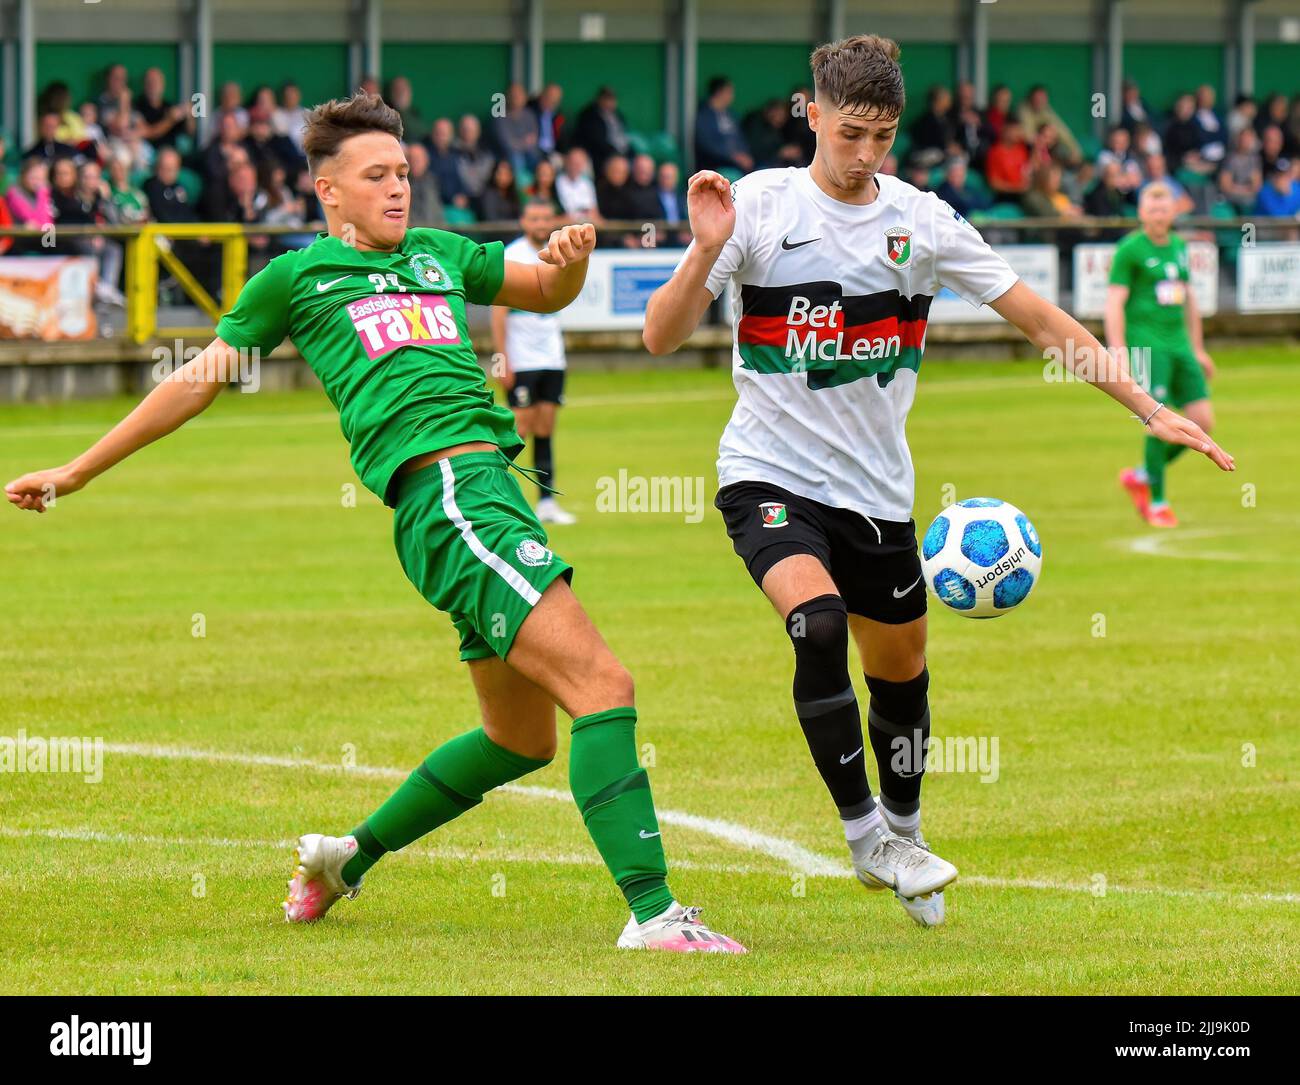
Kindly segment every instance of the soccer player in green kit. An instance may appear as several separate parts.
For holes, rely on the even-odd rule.
[[[346,836],[300,836],[284,912],[288,922],[314,922],[342,897],[356,898],[363,876],[387,851],[397,851],[480,803],[487,792],[548,764],[556,753],[556,704],[573,718],[569,780],[585,824],[632,912],[616,944],[621,948],[742,953],[743,945],[711,930],[673,898],[647,774],[637,760],[633,683],[568,586],[573,569],[547,547],[547,537],[508,467],[523,446],[508,409],[496,406],[470,342],[465,312],[467,302],[549,313],[569,305],[582,288],[596,232],[590,223],[555,230],[535,265],[504,261],[502,243],[479,244],[439,229],[408,229],[410,190],[399,115],[375,95],[325,102],[308,116],[304,146],[329,230],[306,248],[279,256],[248,282],[208,348],[156,387],[134,411],[88,451],[61,467],[28,474],[7,484],[6,496],[16,507],[43,512],[50,499],[75,492],[113,465],[203,411],[237,372],[239,350],[268,352],[289,337],[320,378],[350,445],[352,465],[365,485],[394,509],[394,541],[405,572],[426,600],[451,616],[481,706],[482,726],[436,748],[384,803]]]
[[[1172,403],[1209,435],[1214,421],[1207,380],[1214,374],[1213,362],[1203,346],[1201,319],[1190,283],[1190,269],[1186,243],[1171,230],[1176,212],[1170,187],[1158,181],[1141,190],[1138,213],[1142,228],[1124,238],[1118,245],[1111,268],[1105,315],[1105,334],[1110,350],[1128,349],[1130,369],[1156,401]],[[1185,445],[1167,443],[1149,432],[1145,439],[1143,466],[1123,469],[1119,480],[1148,524],[1159,527],[1174,527],[1178,524],[1165,496],[1165,468],[1184,451]]]

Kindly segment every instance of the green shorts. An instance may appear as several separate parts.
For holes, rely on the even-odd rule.
[[[1190,348],[1171,348],[1154,346],[1150,348],[1150,361],[1149,372],[1143,372],[1142,385],[1154,398],[1178,408],[1200,399],[1208,398],[1210,393],[1203,369]]]
[[[399,479],[394,516],[394,543],[405,573],[426,600],[449,615],[460,637],[460,660],[507,656],[518,630],[547,586],[558,577],[572,578],[572,567],[548,549],[546,532],[525,499],[503,452],[470,452],[438,461]]]

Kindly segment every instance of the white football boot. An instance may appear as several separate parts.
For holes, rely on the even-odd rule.
[[[578,521],[574,515],[563,509],[553,498],[547,497],[539,500],[536,510],[537,515],[540,522],[565,526],[574,524]]]
[[[361,890],[361,881],[349,887],[342,878],[342,868],[356,852],[358,845],[354,836],[335,837],[318,834],[307,834],[300,837],[293,854],[293,874],[288,884],[288,895],[282,906],[286,921],[292,923],[311,923],[322,917],[336,901],[343,897],[354,900]]]
[[[866,839],[854,842],[851,848],[854,870],[859,880],[869,889],[892,889],[902,898],[915,898],[932,894],[956,879],[958,872],[952,864],[934,855],[911,840],[882,827]]]
[[[944,893],[940,890],[924,896],[906,897],[896,892],[895,895],[907,914],[920,925],[930,927],[942,925],[945,919]],[[929,852],[930,848],[918,828],[913,831],[903,831],[892,829],[899,835],[910,840],[919,847]],[[888,812],[881,803],[879,796],[875,796],[875,803],[887,825],[890,825]]]
[[[670,908],[663,913],[640,924],[631,916],[617,942],[617,947],[624,949],[646,949],[676,952],[699,952],[743,954],[748,950],[737,941],[709,929],[698,919],[701,909],[697,907],[685,907],[674,901]]]

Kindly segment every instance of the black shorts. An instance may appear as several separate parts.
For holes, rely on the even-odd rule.
[[[562,406],[566,370],[560,369],[544,369],[516,372],[514,384],[507,395],[508,405],[512,408],[526,408],[541,402],[550,402]]]
[[[715,500],[736,550],[757,585],[778,561],[795,554],[809,554],[819,559],[830,575],[849,612],[884,623],[902,625],[926,614],[927,599],[913,520],[899,522],[868,518],[850,510],[831,507],[764,482],[746,481],[723,486]]]

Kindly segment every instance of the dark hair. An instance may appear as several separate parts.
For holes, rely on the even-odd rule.
[[[900,49],[893,40],[875,35],[858,35],[819,46],[810,57],[816,97],[832,106],[854,112],[876,111],[878,116],[896,118],[902,114],[905,104],[904,81],[898,61]]]
[[[721,75],[716,75],[711,77],[707,85],[706,97],[711,98],[720,90],[731,85],[731,81],[728,77]]]
[[[370,132],[385,132],[400,140],[403,134],[401,115],[389,106],[377,95],[358,93],[347,99],[333,99],[318,105],[307,114],[304,139],[304,147],[312,175],[316,174],[322,162],[338,153],[343,143],[350,138]]]

